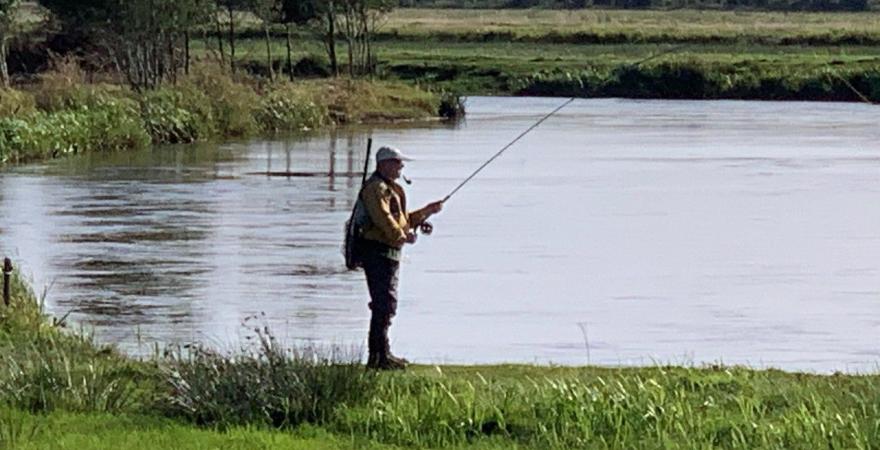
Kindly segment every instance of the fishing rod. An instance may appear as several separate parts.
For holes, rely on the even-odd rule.
[[[362,177],[362,186],[365,185],[369,168],[369,164],[370,160],[372,144],[373,140],[371,136],[368,140],[364,169]]]
[[[447,195],[442,201],[442,204],[446,202],[459,190],[478,174],[482,170],[514,144],[534,129],[576,99],[572,97],[548,114],[535,123],[506,145],[493,156],[484,163]]]
[[[441,201],[444,203],[450,199],[453,195],[495,159],[515,143],[546,120],[576,99],[573,97],[568,99],[565,103],[561,105],[534,124],[518,136],[483,164]],[[672,47],[660,52],[650,55],[630,65],[636,67],[647,62],[666,55],[672,53],[676,52],[690,45],[686,43]],[[404,179],[410,185],[411,181]]]

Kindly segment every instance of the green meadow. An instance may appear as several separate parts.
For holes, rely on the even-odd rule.
[[[376,34],[374,48],[378,61],[378,76],[464,94],[536,95],[602,97],[875,101],[880,98],[880,29],[876,25],[876,12],[840,13],[662,10],[473,10],[400,8],[391,13]],[[244,26],[237,44],[237,61],[257,73],[268,73],[264,38]],[[303,72],[300,76],[329,73],[321,42],[312,34],[299,30],[294,48],[294,60],[308,58],[315,73]],[[275,68],[281,68],[286,50],[283,39],[277,36],[271,46]],[[195,43],[199,54],[216,54],[216,43],[211,39]],[[345,45],[343,41],[338,46],[344,60]]]

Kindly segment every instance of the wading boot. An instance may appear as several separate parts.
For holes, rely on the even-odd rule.
[[[377,354],[371,354],[367,363],[367,368],[378,370],[404,370],[406,367],[406,363],[398,359],[391,357],[389,357],[385,354],[375,353]]]
[[[405,365],[410,364],[410,361],[405,358],[396,356],[396,355],[389,353],[387,357],[390,360],[396,362],[405,366]]]

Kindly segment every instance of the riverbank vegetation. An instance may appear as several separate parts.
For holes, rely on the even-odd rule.
[[[139,3],[120,9],[104,3],[81,14],[65,0],[46,0],[39,3],[17,2],[20,27],[7,29],[9,69],[20,90],[38,84],[55,63],[48,55],[66,55],[77,60],[89,84],[111,84],[135,93],[115,103],[98,102],[120,122],[104,147],[141,146],[146,142],[186,142],[208,136],[237,136],[257,132],[317,126],[335,121],[379,120],[415,117],[444,111],[461,114],[460,94],[482,94],[695,99],[826,100],[872,102],[880,100],[880,38],[873,12],[775,12],[737,3],[713,8],[695,2],[686,9],[607,9],[608,5],[543,4],[531,9],[430,9],[400,6],[492,6],[489,1],[447,3],[350,0],[335,2],[239,1],[186,0],[151,9]],[[384,102],[347,101],[344,106],[322,104],[323,90],[335,92],[354,86],[376,86],[378,80],[404,83],[440,94],[431,99],[415,90],[387,94],[386,99],[404,99],[402,107]],[[265,106],[263,110],[240,114],[216,105],[216,96],[193,85],[199,65],[215,65],[234,82],[243,84],[257,95],[224,89],[229,101]],[[21,145],[45,144],[45,130],[73,122],[89,124],[93,134],[109,128],[105,117],[96,112],[80,118],[67,115],[40,118],[32,136],[23,136]],[[0,113],[18,116],[33,109],[20,93],[8,91],[0,99]],[[42,154],[64,154],[82,146],[75,142],[68,146],[49,145]],[[132,116],[131,109],[139,109],[147,133],[137,132]],[[375,107],[360,116],[352,109],[371,104]],[[284,80],[297,80],[298,88],[277,85]],[[353,94],[349,98],[373,99],[378,96]],[[296,103],[298,111],[281,111]],[[36,101],[37,112],[46,110]]]
[[[205,448],[213,445],[231,448],[270,448],[281,445],[296,448],[442,448],[446,447],[485,448],[875,448],[880,439],[880,378],[876,375],[814,375],[721,366],[628,368],[504,366],[443,367],[419,366],[404,373],[377,373],[365,370],[356,351],[284,345],[260,325],[240,351],[228,352],[196,347],[163,349],[150,358],[134,360],[66,329],[44,314],[38,298],[16,277],[11,307],[0,310],[0,448],[116,448],[124,443],[126,448]]]
[[[157,3],[50,0],[27,2],[13,0],[0,2],[0,111],[0,162],[27,162],[92,151],[111,151],[143,148],[152,144],[185,143],[224,138],[238,138],[261,133],[290,132],[349,123],[430,119],[445,111],[447,116],[461,113],[459,97],[390,80],[369,79],[371,68],[368,41],[348,35],[348,75],[319,79],[294,79],[292,62],[287,77],[275,76],[271,63],[265,76],[239,69],[235,52],[236,24],[243,12],[259,19],[269,38],[269,25],[281,23],[288,27],[322,18],[322,3],[264,1],[218,2],[204,0],[166,1]],[[228,26],[228,53],[191,55],[191,33],[212,29],[216,24],[219,37]],[[357,12],[351,2],[349,9],[338,11],[341,26],[366,28],[380,6],[360,2]],[[297,69],[309,71],[308,59],[297,64]]]
[[[437,116],[441,101],[438,95],[399,83],[344,79],[321,81],[308,80],[294,83],[283,80],[267,83],[246,75],[234,77],[216,65],[207,63],[194,65],[189,75],[182,76],[175,84],[165,84],[153,89],[138,91],[123,85],[87,82],[85,73],[74,63],[67,60],[51,71],[42,73],[36,84],[0,90],[0,162],[23,162],[91,151],[109,151],[144,148],[152,144],[171,143],[187,143],[218,138],[238,138],[260,133],[297,131],[344,123],[427,119]]]

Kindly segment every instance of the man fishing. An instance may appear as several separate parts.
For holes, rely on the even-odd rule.
[[[359,262],[364,269],[371,299],[370,303],[371,317],[368,340],[369,355],[367,367],[384,370],[404,369],[408,361],[391,354],[388,331],[397,308],[397,292],[399,264],[403,245],[416,243],[416,229],[424,224],[430,216],[441,211],[444,201],[437,201],[415,211],[407,211],[405,191],[396,181],[400,178],[405,161],[411,160],[394,147],[381,147],[376,154],[376,170],[365,183],[358,200],[367,214],[359,228],[359,238],[356,245]]]
[[[441,200],[431,203],[419,210],[408,212],[406,208],[406,198],[402,187],[396,183],[408,158],[392,147],[381,147],[376,155],[377,169],[369,179],[365,181],[351,217],[346,224],[344,252],[347,269],[364,268],[371,297],[370,308],[372,312],[368,342],[369,353],[368,367],[379,369],[404,369],[408,361],[394,356],[391,352],[387,333],[397,306],[397,287],[400,253],[404,244],[416,242],[416,229],[420,227],[427,235],[431,227],[426,221],[430,216],[439,212],[450,198],[487,166],[523,137],[576,99],[571,98],[535,123],[502,148],[473,172]],[[368,156],[372,139],[368,144]]]

